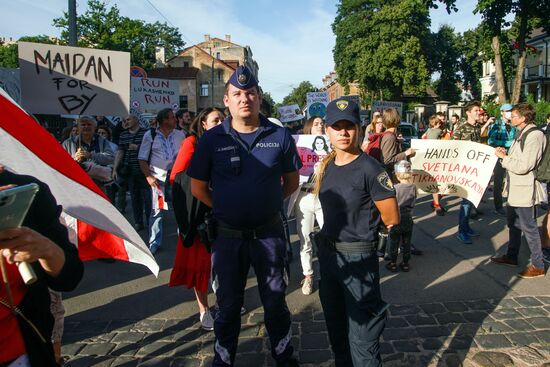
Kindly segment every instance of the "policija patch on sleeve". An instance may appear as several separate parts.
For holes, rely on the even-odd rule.
[[[392,182],[387,172],[386,171],[380,172],[377,177],[377,180],[380,185],[384,188],[389,191],[394,191],[393,183]]]

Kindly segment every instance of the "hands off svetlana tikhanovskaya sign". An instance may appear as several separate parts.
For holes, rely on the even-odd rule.
[[[470,201],[477,207],[489,183],[495,165],[498,158],[494,153],[495,149],[489,146],[468,141],[452,140],[431,140],[413,139],[410,146],[417,152],[411,160],[413,173],[413,183],[421,190],[428,193],[437,193],[465,198]]]
[[[130,53],[114,51],[23,42],[18,42],[21,85],[21,101],[24,108],[31,113],[40,114],[109,115],[127,115],[129,111],[130,67]]]

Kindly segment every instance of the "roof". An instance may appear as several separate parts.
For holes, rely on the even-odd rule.
[[[237,69],[238,65],[234,67],[227,62],[224,61],[216,58],[196,45],[194,45],[187,48],[186,48],[177,55],[174,56],[165,62],[167,63],[178,57],[183,56],[190,50],[193,48],[195,48],[206,55],[213,59],[217,62],[230,69],[233,71]]]
[[[537,41],[542,40],[545,38],[549,37],[549,32],[546,31],[541,27],[537,28],[535,28],[530,34],[526,41],[527,44],[533,43]]]
[[[239,66],[239,61],[237,60],[225,60],[224,62],[231,67],[235,69],[237,69]]]
[[[160,68],[154,69],[147,71],[147,76],[149,77],[165,79],[195,79],[200,69],[193,67],[167,67],[165,68]]]
[[[225,40],[227,39],[223,39],[216,37],[211,37],[209,41],[205,40],[199,43],[199,44],[208,43],[212,41],[219,41],[228,43],[234,46],[235,46],[239,47],[244,48],[244,47],[231,41]]]

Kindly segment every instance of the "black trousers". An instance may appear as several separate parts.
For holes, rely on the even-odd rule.
[[[378,258],[374,249],[369,253],[347,253],[339,252],[326,245],[323,240],[318,240],[318,254],[321,278],[319,288],[319,294],[325,317],[329,337],[335,360],[335,367],[377,367],[382,365],[380,354],[379,338],[385,328],[387,304],[381,299],[379,280]]]

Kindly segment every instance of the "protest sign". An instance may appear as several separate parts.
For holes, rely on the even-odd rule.
[[[298,153],[302,161],[303,165],[299,172],[300,176],[300,183],[307,182],[317,166],[330,151],[330,142],[328,136],[318,135],[292,135],[296,143]]]
[[[324,118],[326,114],[326,107],[329,102],[329,97],[328,92],[310,92],[306,94],[307,107],[306,109],[308,118],[316,116]]]
[[[374,100],[373,102],[372,100],[371,108],[372,112],[377,112],[377,111],[382,113],[385,109],[390,108],[394,108],[398,111],[400,116],[403,117],[403,103],[401,102],[389,101]]]
[[[153,78],[131,77],[131,106],[142,112],[155,113],[165,108],[175,109],[179,108],[179,81]]]
[[[468,141],[452,140],[433,140],[413,139],[410,146],[417,152],[411,160],[413,173],[413,182],[417,188],[427,193],[437,193],[465,198],[470,201],[477,207],[490,180],[497,158],[494,153],[495,149],[489,146]]]
[[[293,105],[278,107],[278,111],[280,115],[280,116],[279,120],[284,123],[295,121],[302,119],[304,117],[301,113],[299,106],[297,104],[293,104]]]
[[[129,82],[130,53],[123,52],[23,42],[18,42],[21,84],[21,100],[24,108],[31,113],[50,114],[127,115],[129,110]]]
[[[342,99],[354,102],[355,103],[361,108],[360,97],[359,95],[347,95],[345,96],[341,96]]]
[[[20,83],[20,74],[19,69],[13,68],[0,68],[0,86],[16,103],[20,104],[21,100]]]

